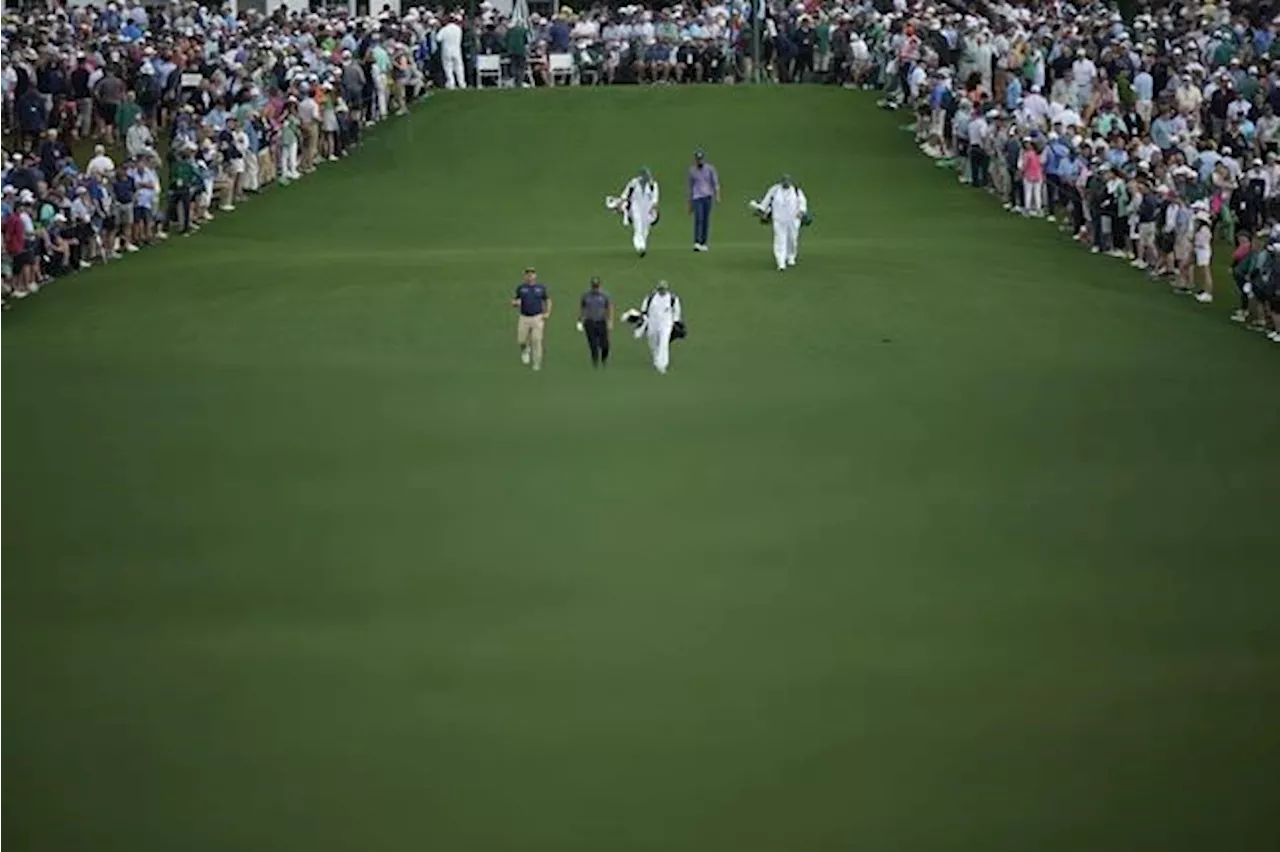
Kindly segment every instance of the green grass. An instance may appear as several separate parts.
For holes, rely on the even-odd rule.
[[[5,848],[70,852],[395,850],[609,852],[1270,850],[1280,831],[1280,626],[1276,539],[1277,352],[1264,341],[1110,259],[1087,255],[1045,224],[1012,218],[914,153],[897,117],[838,89],[736,88],[445,94],[376,134],[356,159],[250,203],[202,232],[58,284],[4,316]],[[675,345],[672,373],[655,376],[641,344],[620,336],[611,370],[593,374],[571,313],[592,273],[626,305],[664,276],[684,296],[691,337]],[[807,189],[817,216],[793,273],[774,272],[767,234],[744,205],[785,169]],[[654,168],[667,198],[649,257],[640,261],[601,200],[642,163]],[[519,366],[508,296],[530,262],[559,301],[541,375]],[[706,147],[726,183],[708,255],[693,254],[680,177],[696,146]]]

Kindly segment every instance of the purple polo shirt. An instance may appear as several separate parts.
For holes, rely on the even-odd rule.
[[[697,165],[691,166],[688,174],[689,194],[690,200],[695,199],[714,196],[719,185],[718,180],[718,175],[714,166],[705,163],[701,168]]]

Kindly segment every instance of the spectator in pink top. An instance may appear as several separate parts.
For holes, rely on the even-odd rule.
[[[1021,157],[1021,173],[1023,188],[1023,207],[1026,215],[1039,217],[1043,215],[1044,203],[1044,184],[1045,178],[1044,167],[1040,152],[1036,148],[1032,140],[1028,138],[1023,140],[1023,149]]]

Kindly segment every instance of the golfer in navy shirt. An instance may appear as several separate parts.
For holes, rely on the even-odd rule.
[[[543,345],[545,322],[551,316],[552,302],[544,285],[538,282],[535,269],[530,267],[525,270],[524,280],[517,288],[511,303],[519,312],[517,331],[517,341],[521,350],[521,362],[526,365],[532,364],[533,371],[540,370],[543,358]]]
[[[695,154],[695,160],[688,173],[689,201],[689,209],[694,218],[694,251],[704,252],[708,250],[709,223],[713,202],[720,202],[720,186],[717,172],[715,167],[706,162],[704,153],[698,150]]]

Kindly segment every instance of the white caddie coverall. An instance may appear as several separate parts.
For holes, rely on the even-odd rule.
[[[675,323],[682,320],[682,309],[679,297],[668,289],[660,287],[649,294],[645,299],[640,309],[645,319],[635,331],[635,337],[646,336],[652,358],[654,368],[660,373],[665,373],[669,367],[671,334]]]
[[[446,89],[466,89],[465,69],[463,59],[462,45],[463,31],[456,21],[452,20],[440,29],[436,37],[437,43],[440,49]]]
[[[773,231],[773,251],[778,270],[783,270],[787,267],[796,265],[798,250],[798,241],[802,218],[807,211],[807,199],[803,191],[795,185],[785,186],[780,182],[770,187],[759,207],[771,216]]]
[[[628,182],[621,194],[624,224],[630,224],[633,230],[633,247],[640,254],[646,253],[649,233],[657,214],[659,201],[659,187],[657,182],[651,178],[646,181],[643,176],[637,176]]]

